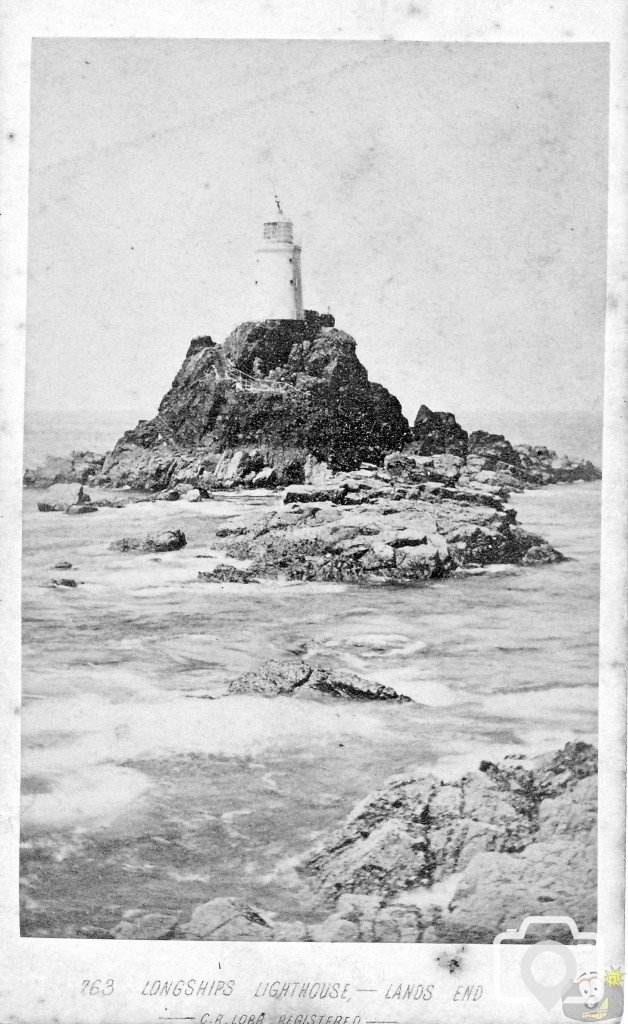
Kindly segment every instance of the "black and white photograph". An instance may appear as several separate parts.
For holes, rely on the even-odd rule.
[[[605,46],[502,46],[252,41],[69,40],[37,40],[33,47],[24,498],[21,932],[34,937],[342,942],[486,942],[532,913],[569,915],[585,931],[596,922],[597,669],[605,267],[608,60]]]
[[[220,17],[202,34],[194,17],[139,23],[112,8],[82,23],[53,18],[8,57],[28,78],[28,122],[5,120],[5,145],[23,156],[25,258],[8,248],[6,280],[24,293],[25,310],[10,306],[2,365],[24,373],[7,396],[0,447],[7,451],[19,391],[21,459],[5,485],[7,565],[1,596],[7,744],[2,767],[16,782],[0,823],[16,839],[2,870],[1,928],[9,942],[0,1006],[18,1024],[194,1021],[198,1024],[401,1024],[538,1019],[619,1022],[623,1008],[625,797],[624,472],[618,456],[624,382],[616,335],[624,302],[617,256],[617,64],[606,21],[533,32],[533,17],[504,32],[497,6],[486,30],[429,29],[428,5],[412,2],[402,12],[406,33],[382,26],[352,35],[342,11],[317,21],[222,33]]]

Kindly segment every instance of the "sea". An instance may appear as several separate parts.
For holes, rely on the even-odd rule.
[[[377,587],[308,583],[213,584],[197,579],[216,559],[216,530],[253,508],[270,508],[278,500],[270,491],[222,495],[204,503],[141,503],[80,517],[36,511],[41,492],[24,491],[23,570],[22,932],[33,936],[99,936],[134,909],[188,916],[194,906],[220,896],[242,898],[271,919],[315,918],[318,912],[296,870],[299,858],[366,796],[394,774],[416,769],[448,779],[511,753],[530,757],[577,739],[596,742],[597,722],[600,483],[553,486],[512,496],[522,525],[542,535],[568,557],[562,564],[536,567],[502,567],[414,587]],[[352,671],[409,695],[414,703],[385,705],[226,694],[228,683],[268,659],[304,658],[313,664]],[[26,457],[81,448],[110,447],[105,423],[79,434],[80,424],[58,424],[55,433],[27,430]],[[185,531],[187,547],[158,556],[110,550],[114,539],[173,528]],[[51,578],[74,577],[78,588],[50,588]],[[69,560],[72,571],[53,568]]]

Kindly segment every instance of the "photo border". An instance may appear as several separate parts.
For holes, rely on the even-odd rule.
[[[4,294],[0,359],[2,418],[0,457],[3,465],[2,512],[5,529],[5,566],[0,582],[2,689],[0,697],[4,741],[1,752],[3,856],[0,860],[0,926],[3,934],[0,967],[0,1019],[48,1024],[53,1018],[65,1024],[117,1021],[133,1024],[157,1020],[158,1008],[140,994],[145,979],[173,977],[346,978],[359,987],[383,989],[396,978],[436,979],[454,990],[458,984],[490,983],[492,946],[466,946],[463,972],[454,978],[435,962],[443,946],[430,944],[248,943],[164,942],[19,938],[18,859],[20,731],[20,602],[21,498],[26,288],[30,46],[32,37],[236,38],[493,42],[607,42],[610,46],[610,121],[609,210],[603,454],[600,631],[599,772],[599,816],[604,838],[599,845],[599,931],[604,937],[606,962],[624,964],[625,801],[626,789],[626,467],[626,163],[626,12],[617,0],[574,5],[572,0],[538,0],[454,2],[450,0],[385,0],[381,3],[251,0],[246,4],[228,0],[177,0],[176,5],[162,0],[108,0],[91,8],[77,0],[10,0],[4,11],[1,76],[2,100],[0,170],[4,196],[2,224]],[[499,1002],[457,1003],[447,1002],[447,1020],[504,1021],[505,1006]],[[120,977],[115,1002],[87,1000],[79,994],[84,978]],[[265,1011],[273,1024],[283,1008],[232,997],[221,1007],[215,1001],[207,1009],[213,1015],[222,1011],[228,1024],[235,1010]],[[539,1021],[539,1004],[531,997],[517,1006],[517,1021]],[[421,1020],[442,1024],[442,1001],[420,1003]],[[398,1022],[414,1020],[414,1007],[395,1007]],[[356,1000],[345,1012],[370,1020]]]

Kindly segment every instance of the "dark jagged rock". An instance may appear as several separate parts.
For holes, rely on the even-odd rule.
[[[430,455],[447,453],[460,456],[465,460],[467,456],[469,438],[467,433],[457,422],[453,413],[440,411],[434,413],[423,403],[418,412],[412,429],[413,441],[410,447],[412,451],[419,455]]]
[[[211,482],[221,454],[250,453],[249,461],[234,478],[239,482],[248,474],[271,468],[280,484],[303,481],[303,467],[308,453],[337,469],[356,467],[364,459],[379,461],[386,451],[401,446],[410,435],[398,401],[383,386],[369,382],[367,372],[356,356],[355,339],[329,325],[329,318],[312,313],[306,321],[271,321],[244,323],[236,328],[221,347],[207,337],[193,340],[182,366],[153,421],[141,421],[135,429],[127,431],[104,462],[100,482],[152,490],[165,489],[184,477],[194,485]],[[237,374],[245,374],[266,386],[266,390],[236,387]]]
[[[506,465],[518,467],[521,463],[519,454],[511,443],[502,435],[492,434],[482,430],[472,432],[469,436],[468,456],[482,461],[482,469],[495,470],[497,464],[502,462]]]
[[[257,693],[267,697],[283,695],[310,696],[314,694],[323,694],[355,700],[367,700],[409,702],[411,698],[397,694],[391,687],[363,679],[352,673],[337,671],[314,667],[297,660],[279,661],[271,659],[256,670],[245,674],[229,684],[229,693],[236,694]]]
[[[165,531],[157,535],[149,535],[144,538],[133,537],[123,538],[110,544],[110,549],[123,552],[134,551],[146,553],[164,552],[178,550],[187,544],[185,534],[179,529],[171,531]]]
[[[107,457],[88,452],[73,452],[67,459],[48,459],[42,468],[25,471],[24,484],[37,487],[68,481],[134,489],[173,495],[182,484],[194,489],[269,486],[311,483],[308,466],[317,465],[322,475],[357,469],[363,463],[377,467],[392,452],[409,481],[431,486],[435,497],[437,484],[493,494],[551,483],[598,479],[601,473],[589,462],[568,459],[540,446],[512,445],[504,436],[477,430],[468,436],[451,412],[433,411],[422,404],[411,431],[397,399],[381,384],[369,381],[366,369],[356,356],[356,340],[334,326],[334,317],[307,311],[305,320],[248,322],[238,325],[221,346],[205,335],[192,340],[182,365],[153,420],[142,420],[122,436]],[[401,459],[410,460],[404,470]]]

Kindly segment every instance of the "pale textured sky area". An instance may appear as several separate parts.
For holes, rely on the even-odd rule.
[[[27,409],[129,409],[122,427],[152,414],[178,369],[191,337],[209,333],[218,342],[250,315],[254,248],[277,191],[303,245],[305,307],[335,313],[337,326],[353,335],[370,376],[396,393],[411,420],[421,404],[454,411],[465,427],[497,429],[533,441],[548,418],[592,424],[601,413],[606,262],[607,46],[595,44],[537,45],[53,39],[33,42],[27,366]]]

